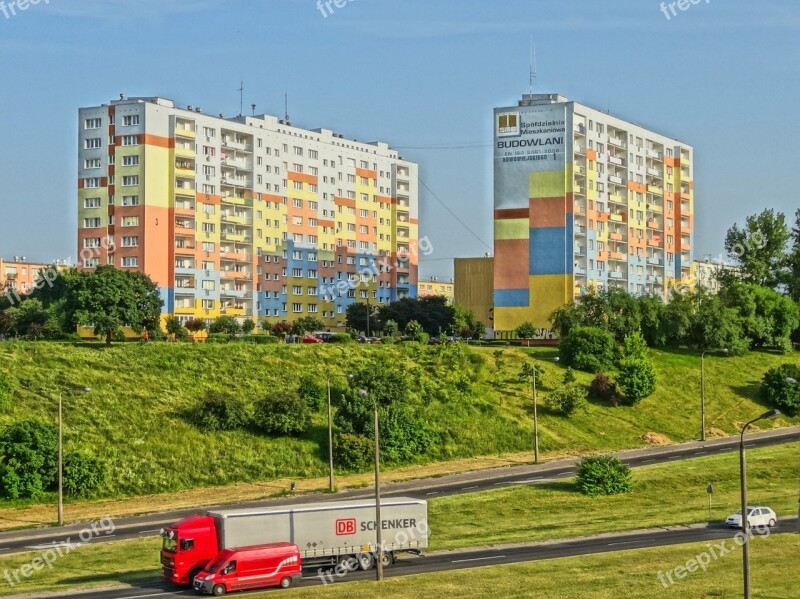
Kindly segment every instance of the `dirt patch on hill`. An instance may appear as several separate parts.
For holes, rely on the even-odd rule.
[[[671,440],[667,437],[661,434],[653,432],[648,432],[640,437],[643,441],[649,445],[658,446],[667,445],[671,443]]]
[[[721,430],[713,427],[707,430],[707,437],[714,438],[718,438],[727,437],[728,435],[726,432]]]

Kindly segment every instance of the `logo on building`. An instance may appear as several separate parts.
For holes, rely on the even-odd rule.
[[[497,134],[499,137],[518,136],[520,133],[520,121],[518,112],[510,112],[508,113],[499,113],[497,116]]]

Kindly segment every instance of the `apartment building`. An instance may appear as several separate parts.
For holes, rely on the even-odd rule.
[[[695,260],[693,264],[694,278],[694,288],[701,287],[713,294],[719,293],[721,287],[719,277],[723,273],[735,276],[739,276],[741,272],[741,268],[725,262],[718,260],[708,258],[701,260]]]
[[[271,115],[225,117],[208,115],[194,105],[182,108],[166,98],[121,98],[113,102],[79,110],[78,239],[82,270],[105,264],[142,271],[158,284],[164,304],[164,312],[184,321],[195,318],[210,320],[223,315],[274,322],[312,315],[321,319],[331,328],[344,325],[346,307],[356,301],[383,303],[417,295],[418,243],[418,165],[404,160],[384,142],[363,143],[325,129],[306,130]]]
[[[694,191],[693,147],[679,141],[553,93],[525,95],[517,105],[494,110],[494,213],[495,235],[494,283],[494,326],[499,336],[511,337],[518,324],[529,321],[539,328],[543,339],[548,337],[552,311],[594,288],[620,287],[634,294],[650,294],[667,300],[671,289],[693,279]]]
[[[430,277],[432,278],[420,280],[418,284],[418,297],[435,296],[441,296],[446,297],[449,303],[453,303],[454,297],[454,284],[452,280],[443,280],[437,277]]]
[[[5,260],[0,256],[0,296],[5,296],[14,304],[18,303],[22,297],[30,293],[38,286],[47,285],[47,281],[55,279],[57,275],[56,271],[64,272],[69,268],[66,262],[58,260],[48,264],[28,262],[27,258],[17,256],[10,260]],[[43,271],[50,271],[52,279],[40,277]]]

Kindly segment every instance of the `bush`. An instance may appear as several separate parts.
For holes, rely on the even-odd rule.
[[[251,335],[242,339],[243,342],[261,345],[266,345],[279,344],[280,341],[278,337],[271,335]]]
[[[786,363],[776,368],[771,369],[765,373],[761,387],[761,394],[764,400],[787,415],[793,416],[800,412],[800,384],[787,382],[788,377],[800,382],[800,366]]]
[[[57,472],[57,433],[55,427],[39,420],[25,420],[6,427],[0,435],[0,492],[4,497],[12,499],[23,498],[35,498],[55,484]]]
[[[105,482],[107,474],[106,464],[102,459],[79,453],[71,453],[64,456],[63,471],[63,488],[66,495],[74,497],[86,497],[101,487]]]
[[[526,321],[517,327],[515,331],[517,338],[522,339],[533,339],[537,333],[537,329],[533,323]]]
[[[263,432],[270,435],[300,435],[306,432],[311,424],[311,418],[309,408],[296,392],[279,391],[256,402],[254,419],[255,425]]]
[[[210,333],[205,341],[208,343],[229,343],[231,339],[229,335],[225,333]]]
[[[606,456],[595,456],[583,458],[579,463],[577,469],[577,485],[582,493],[592,496],[609,495],[629,492],[632,488],[631,468],[624,464],[616,456]]]
[[[240,398],[231,394],[214,391],[209,391],[197,404],[192,419],[195,426],[205,432],[229,431],[247,427],[251,421],[251,416],[248,404]]]
[[[310,376],[303,376],[300,381],[298,391],[300,396],[312,412],[321,411],[327,404],[327,386],[319,383]]]
[[[545,399],[545,405],[550,409],[559,413],[564,416],[568,416],[574,413],[586,410],[588,406],[587,401],[587,393],[585,389],[579,385],[575,384],[570,384],[558,388],[554,391],[548,394]]]
[[[224,333],[231,337],[235,336],[241,332],[241,327],[236,319],[230,316],[221,316],[212,322],[208,330],[210,334],[215,334]]]
[[[576,378],[573,370],[571,367],[567,367],[564,373],[562,381],[565,385],[576,382]]]
[[[373,463],[374,458],[374,441],[364,436],[344,433],[337,433],[334,437],[333,447],[334,449],[334,460],[337,466],[346,470],[359,471],[367,470],[368,465]]]
[[[7,375],[3,373],[0,373],[0,411],[4,411],[10,408],[14,390],[14,385],[12,379]]]
[[[619,386],[625,401],[629,405],[634,405],[644,398],[652,394],[656,388],[656,376],[654,368],[651,361],[637,358],[623,358],[619,365],[619,372],[617,378]]]
[[[351,335],[344,333],[337,333],[332,336],[330,343],[341,344],[351,344],[356,342]]]
[[[186,322],[185,326],[187,330],[194,333],[200,332],[206,330],[206,324],[204,320],[200,319],[191,319]]]
[[[589,392],[589,396],[597,401],[610,404],[615,407],[619,406],[622,401],[622,397],[615,382],[605,373],[598,373],[595,377],[590,385]]]
[[[615,355],[615,343],[614,336],[606,330],[594,327],[577,326],[572,329],[568,335],[562,338],[559,344],[559,354],[562,361],[568,366],[589,372],[598,372],[606,370],[612,366]]]
[[[165,323],[166,333],[171,336],[173,340],[180,341],[188,339],[188,331],[176,317],[172,316],[167,316]]]
[[[248,335],[252,334],[254,330],[256,325],[254,321],[250,319],[248,319],[243,322],[241,326],[241,330],[244,334]]]

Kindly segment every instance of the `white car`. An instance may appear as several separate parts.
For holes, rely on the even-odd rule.
[[[770,508],[762,506],[748,506],[747,510],[748,524],[751,528],[756,527],[762,528],[775,526],[777,522],[777,514]],[[728,517],[726,521],[727,526],[734,528],[742,528],[742,522],[741,509],[734,514]]]

